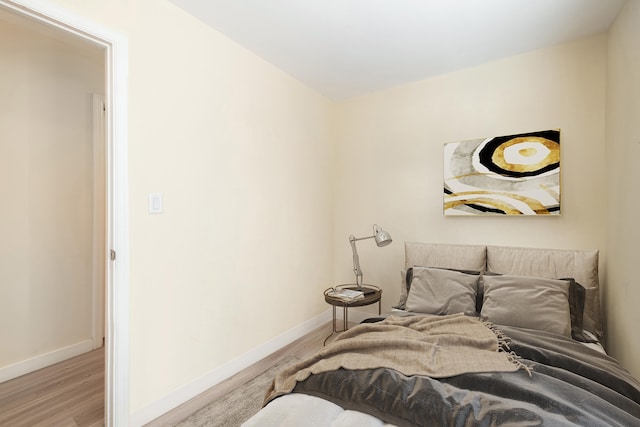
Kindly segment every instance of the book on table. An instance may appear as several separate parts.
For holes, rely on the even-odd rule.
[[[364,292],[350,289],[340,288],[335,288],[327,294],[330,296],[339,299],[346,302],[352,302],[364,299]]]

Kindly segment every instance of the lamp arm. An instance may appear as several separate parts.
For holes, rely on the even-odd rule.
[[[356,241],[370,238],[374,237],[355,238],[352,234],[349,239],[351,245],[353,256],[353,270],[356,277],[356,284],[359,290],[362,287],[363,275],[362,271],[360,267],[359,258],[356,247]]]
[[[353,246],[353,242],[362,240],[371,239],[375,237],[375,235],[365,237],[357,238],[352,235],[349,237],[350,243],[351,241]]]

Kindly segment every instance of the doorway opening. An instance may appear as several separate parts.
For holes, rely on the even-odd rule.
[[[12,15],[18,19],[31,22],[38,31],[74,39],[103,52],[104,64],[104,154],[102,159],[95,159],[104,169],[104,188],[102,199],[104,206],[104,219],[93,217],[93,221],[103,221],[104,237],[95,239],[93,245],[101,246],[102,250],[93,262],[104,266],[104,271],[96,274],[104,278],[103,302],[94,299],[93,308],[102,304],[105,313],[93,313],[93,346],[100,346],[102,328],[105,338],[105,426],[129,426],[129,348],[128,344],[129,330],[128,257],[128,225],[126,140],[127,130],[127,37],[111,31],[89,20],[75,16],[62,8],[35,0],[0,0],[0,12]],[[101,292],[94,287],[92,293]]]

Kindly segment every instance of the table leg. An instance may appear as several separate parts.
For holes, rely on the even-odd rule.
[[[332,307],[333,311],[332,309],[333,328],[333,332],[337,332],[336,327],[336,308],[334,304]]]
[[[342,332],[346,329],[344,327],[346,324],[346,320],[344,320],[344,316],[346,315],[346,306],[343,306],[343,330],[338,332],[337,328],[336,307],[335,305],[332,305],[332,333],[324,339],[323,346],[324,346],[330,337],[334,335],[336,333]]]
[[[343,306],[343,331],[346,331],[348,328],[348,308],[345,304],[345,306]]]

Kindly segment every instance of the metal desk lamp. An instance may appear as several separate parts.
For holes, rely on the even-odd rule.
[[[375,291],[362,286],[363,277],[363,273],[360,267],[359,258],[356,247],[356,242],[360,240],[371,239],[371,238],[375,239],[376,245],[380,247],[386,246],[392,242],[391,235],[379,226],[374,223],[373,228],[374,234],[370,236],[358,238],[352,235],[349,236],[349,241],[351,245],[353,254],[353,270],[356,277],[356,285],[355,290],[361,291],[365,293],[372,293]]]

